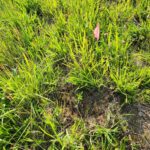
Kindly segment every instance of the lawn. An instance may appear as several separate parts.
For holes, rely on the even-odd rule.
[[[150,0],[0,0],[0,150],[149,150],[150,148],[150,80]]]

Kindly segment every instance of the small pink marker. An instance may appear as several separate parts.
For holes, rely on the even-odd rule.
[[[97,23],[96,28],[95,27],[93,34],[94,32],[94,36],[98,42],[100,36],[100,32],[99,23]]]

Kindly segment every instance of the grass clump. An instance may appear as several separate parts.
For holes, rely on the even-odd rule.
[[[69,149],[110,150],[114,150],[138,149],[131,135],[128,131],[128,126],[124,116],[121,113],[123,103],[149,103],[150,97],[149,84],[150,86],[150,73],[149,64],[150,57],[149,46],[150,34],[149,29],[150,24],[149,17],[149,0],[134,1],[130,0],[107,1],[103,0],[86,0],[82,1],[76,0],[8,0],[0,0],[0,94],[0,145],[1,149],[12,149],[16,150],[23,149],[45,149],[54,150],[60,149],[65,150]],[[100,37],[98,41],[94,38],[93,31],[98,22],[100,26]]]

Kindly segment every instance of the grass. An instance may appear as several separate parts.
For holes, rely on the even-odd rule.
[[[127,123],[121,113],[110,110],[105,112],[105,124],[96,122],[92,124],[91,115],[86,118],[80,115],[80,106],[86,102],[85,92],[90,91],[96,94],[94,90],[99,91],[103,98],[100,98],[102,102],[108,101],[106,91],[112,91],[108,94],[114,101],[119,95],[119,111],[123,103],[141,103],[150,102],[150,68],[149,70],[150,62],[150,18],[150,2],[147,0],[120,0],[116,1],[104,0],[86,0],[82,1],[76,0],[0,0],[0,84],[0,146],[2,150],[11,149],[15,150],[26,149],[26,150],[33,149],[65,150],[69,149],[74,150],[78,149],[101,150],[115,150],[138,149],[130,135],[126,133],[128,129]],[[98,22],[100,25],[100,37],[99,41],[94,40],[93,31]],[[89,111],[83,107],[83,112]],[[93,96],[93,100],[98,99]],[[89,93],[87,97],[91,97]]]

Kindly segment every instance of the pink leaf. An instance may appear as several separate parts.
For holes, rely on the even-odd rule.
[[[98,42],[100,36],[100,32],[99,23],[97,23],[96,28],[94,30],[94,36]]]

